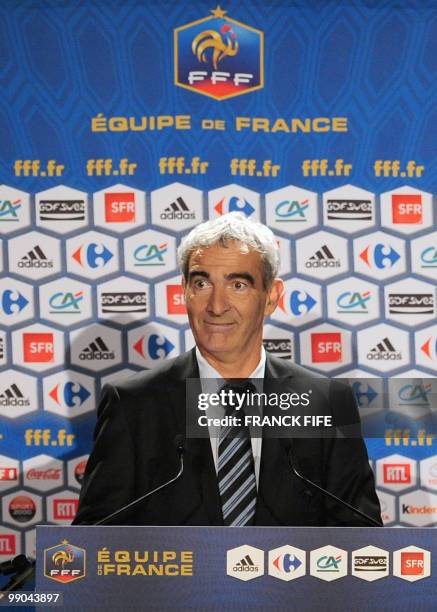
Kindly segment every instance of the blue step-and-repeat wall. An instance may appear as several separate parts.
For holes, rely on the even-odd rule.
[[[437,9],[434,1],[227,1],[219,6],[206,1],[98,0],[3,0],[0,7],[0,261],[0,558],[34,550],[36,523],[68,524],[74,516],[83,473],[91,445],[97,399],[104,382],[154,365],[192,346],[176,260],[176,249],[182,237],[199,222],[236,209],[271,226],[280,244],[285,293],[265,328],[265,349],[327,375],[356,379],[354,388],[364,417],[387,411],[381,436],[367,441],[386,525],[437,525],[437,456],[433,430],[426,427],[435,404],[437,360],[436,288],[437,272],[436,188],[437,96]]]

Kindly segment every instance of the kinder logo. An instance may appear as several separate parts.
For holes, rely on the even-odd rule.
[[[423,224],[422,198],[421,194],[392,194],[392,220],[393,224]]]
[[[342,362],[342,338],[340,332],[327,332],[325,333],[311,333],[312,363]]]
[[[383,478],[384,484],[411,484],[412,480],[411,469],[411,464],[383,464]]]
[[[437,336],[430,336],[420,348],[421,351],[431,360],[435,361],[437,358]]]
[[[309,293],[305,291],[294,290],[289,293],[288,297],[285,292],[279,299],[278,306],[284,313],[292,315],[296,317],[303,316],[312,310],[317,303],[317,302]]]
[[[29,333],[23,332],[23,358],[25,363],[50,363],[54,362],[54,338],[53,333]]]
[[[103,244],[98,244],[93,242],[89,244],[80,246],[72,255],[73,258],[81,267],[95,269],[105,267],[109,261],[114,257],[113,253]]]
[[[382,243],[378,243],[375,245],[369,245],[360,252],[359,256],[370,269],[375,268],[382,270],[383,269],[391,269],[401,257],[399,253],[394,248],[389,245],[386,245]]]
[[[185,304],[184,291],[182,285],[166,285],[167,307],[167,314],[186,314],[186,308]]]
[[[165,255],[168,250],[168,243],[164,242],[159,245],[153,244],[148,244],[140,245],[134,252],[135,266],[165,266]]]
[[[0,481],[4,482],[8,482],[17,481],[18,479],[18,472],[17,468],[13,467],[0,467]]]
[[[425,563],[425,558],[423,552],[401,552],[401,575],[406,576],[419,576],[424,575]]]
[[[0,223],[5,222],[19,222],[19,211],[22,206],[21,201],[22,200],[18,199],[13,201],[7,200],[0,200]]]
[[[222,100],[254,91],[263,87],[264,82],[263,53],[263,32],[226,16],[226,12],[218,6],[210,16],[189,23],[174,30],[175,56],[175,84],[182,87],[217,100]]]
[[[68,382],[64,384],[57,384],[50,390],[49,395],[59,406],[65,406],[69,408],[80,406],[91,396],[90,392],[81,384],[77,382]]]
[[[228,197],[223,198],[214,206],[214,210],[220,215],[222,215],[231,212],[240,212],[249,217],[255,212],[255,207],[246,199],[235,196]]]
[[[337,306],[337,313],[361,313],[368,314],[368,303],[371,297],[370,291],[361,292],[354,292],[348,291],[339,295],[336,302]]]
[[[309,200],[306,199],[301,201],[293,200],[286,200],[278,203],[275,209],[275,214],[276,216],[275,221],[280,222],[307,222],[307,211],[309,207]]]
[[[146,340],[146,336],[142,336],[133,346],[134,350],[144,359],[150,358],[156,360],[164,359],[174,350],[175,346],[169,339],[164,336],[161,336],[157,334],[151,334]]]
[[[78,499],[53,499],[53,516],[55,520],[65,521],[69,521],[74,519],[76,515],[78,507]]]
[[[19,291],[9,290],[9,289],[3,291],[1,299],[1,303],[4,313],[9,316],[12,315],[17,314],[25,308],[29,302]]]
[[[327,199],[327,219],[330,220],[353,221],[368,220],[372,220],[372,202],[369,200],[343,199]]]
[[[0,532],[0,555],[5,555],[14,556],[16,553],[16,535],[12,534],[5,534]]]
[[[81,310],[80,305],[83,300],[83,291],[79,291],[75,293],[69,292],[55,292],[49,299],[50,314],[80,314]]]
[[[425,515],[430,514],[432,515],[437,514],[437,507],[425,505],[421,506],[417,506],[412,504],[407,504],[403,503],[401,508],[401,512],[408,515],[415,514]]]
[[[136,212],[135,193],[131,192],[121,193],[112,192],[104,194],[105,212],[105,221],[108,223],[134,223],[136,219]]]
[[[39,217],[40,221],[80,221],[85,220],[85,201],[81,199],[76,199],[72,200],[41,200],[37,203],[39,210]]]
[[[86,576],[86,554],[85,550],[79,547],[70,544],[65,539],[61,544],[44,550],[44,576],[61,583],[66,584]]]

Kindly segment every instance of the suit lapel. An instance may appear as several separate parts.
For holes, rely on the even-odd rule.
[[[210,525],[219,525],[223,524],[217,477],[212,454],[211,445],[209,438],[195,438],[185,437],[185,461],[186,467],[185,476],[198,493],[207,516]],[[176,360],[171,371],[171,377],[175,382],[175,386],[168,395],[177,426],[178,433],[186,434],[186,379],[197,379],[199,383],[199,392],[201,391],[200,386],[199,371],[194,349],[187,354]]]

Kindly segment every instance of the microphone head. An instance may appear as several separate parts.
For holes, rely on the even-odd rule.
[[[282,437],[278,440],[280,440],[280,443],[286,453],[288,454],[292,448],[292,440],[288,438],[282,438]]]
[[[179,455],[183,454],[185,450],[185,440],[183,435],[178,433],[175,437],[174,441],[174,445]]]

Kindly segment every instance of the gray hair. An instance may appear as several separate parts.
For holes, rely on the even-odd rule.
[[[227,246],[229,241],[238,241],[260,254],[263,264],[263,283],[266,290],[277,275],[280,261],[278,244],[272,232],[267,226],[249,219],[239,212],[232,212],[203,223],[193,228],[189,234],[183,238],[178,248],[178,258],[180,267],[185,279],[188,280],[188,266],[191,253],[199,247],[207,247],[215,245]]]

